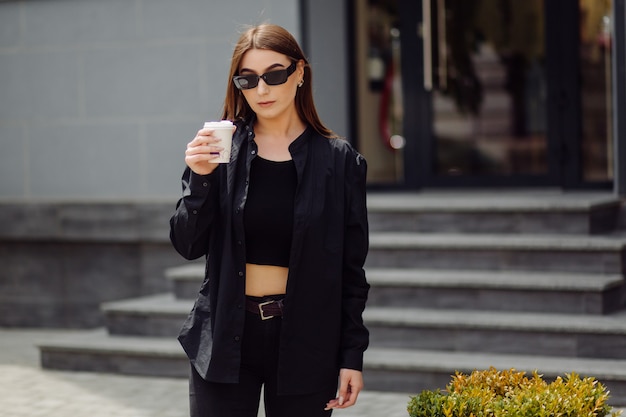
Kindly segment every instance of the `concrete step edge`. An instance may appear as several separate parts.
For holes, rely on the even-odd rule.
[[[101,309],[105,314],[110,313],[120,313],[142,315],[177,316],[181,314],[187,314],[191,309],[193,305],[193,300],[177,299],[173,293],[164,293],[155,295],[122,300],[118,301],[108,302],[101,304]]]
[[[143,356],[160,357],[181,358],[185,357],[184,351],[175,338],[168,338],[137,336],[117,336],[109,335],[105,329],[99,329],[92,331],[86,331],[79,334],[75,332],[59,338],[55,338],[38,344],[39,351],[58,352],[79,352],[102,355],[121,354],[128,356]]]
[[[174,267],[166,268],[164,272],[165,277],[170,280],[194,280],[194,281],[198,279],[202,280],[204,278],[205,268],[205,263],[195,262]]]
[[[533,356],[467,352],[450,352],[379,348],[372,348],[365,351],[364,365],[365,375],[370,370],[381,370],[407,372],[447,372],[453,375],[455,371],[469,373],[475,370],[488,369],[492,366],[500,370],[513,368],[517,370],[531,373],[536,370],[546,377],[564,376],[565,374],[574,372],[582,376],[592,376],[601,381],[615,380],[626,381],[626,360],[610,359],[569,358]]]
[[[584,274],[557,272],[518,271],[496,271],[490,270],[478,271],[414,269],[410,268],[366,268],[368,280],[372,286],[401,287],[486,289],[535,290],[570,291],[604,291],[624,284],[624,276],[617,274]]]
[[[363,313],[364,321],[369,325],[375,325],[397,327],[419,327],[475,330],[480,329],[497,331],[512,330],[524,332],[577,333],[596,335],[609,334],[626,336],[626,312],[622,311],[616,314],[603,316],[597,315],[515,312],[430,309],[387,307],[367,307]]]
[[[425,249],[434,250],[439,249],[462,250],[519,250],[542,251],[620,252],[626,245],[626,237],[554,235],[504,235],[482,234],[450,234],[438,233],[434,234],[397,232],[379,232],[370,234],[370,249]]]
[[[495,195],[491,192],[481,194],[478,190],[468,194],[456,191],[452,193],[439,192],[405,193],[368,193],[368,210],[375,212],[404,212],[409,211],[448,212],[510,212],[514,214],[530,212],[547,213],[556,211],[569,212],[588,212],[592,210],[621,205],[620,199],[606,193],[571,194],[555,193],[539,193],[526,191],[521,193],[504,193],[504,195]]]
[[[590,273],[582,274],[562,272],[512,271],[498,271],[488,270],[482,271],[434,270],[415,268],[366,268],[368,279],[373,286],[409,286],[434,287],[495,288],[558,290],[563,291],[601,291],[624,284],[624,278],[617,274],[594,274]],[[187,265],[185,266],[168,268],[166,274],[174,281],[201,282],[204,278],[204,265]]]

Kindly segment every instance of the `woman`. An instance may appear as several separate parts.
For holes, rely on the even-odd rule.
[[[172,244],[187,260],[207,256],[206,276],[194,306],[178,337],[192,364],[190,383],[191,416],[256,417],[263,385],[266,417],[305,417],[330,416],[332,409],[353,406],[362,387],[362,363],[369,336],[361,318],[369,288],[363,268],[368,248],[368,231],[365,190],[366,162],[347,142],[338,138],[321,123],[313,103],[310,68],[299,45],[285,29],[275,25],[261,25],[245,31],[234,49],[222,119],[232,120],[236,126],[229,164],[212,163],[222,148],[210,129],[201,129],[186,149],[183,195],[170,222]]]

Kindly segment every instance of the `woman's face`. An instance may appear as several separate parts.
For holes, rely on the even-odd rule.
[[[241,90],[247,102],[259,119],[275,119],[287,115],[291,112],[296,112],[295,103],[295,96],[298,88],[298,84],[304,77],[303,61],[297,63],[295,71],[289,76],[284,84],[276,85],[268,85],[261,77],[256,87]],[[238,75],[262,75],[268,72],[286,69],[293,63],[287,56],[271,50],[251,49],[244,54],[240,63]]]

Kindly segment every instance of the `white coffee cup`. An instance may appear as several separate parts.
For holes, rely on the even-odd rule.
[[[220,121],[204,122],[204,128],[208,128],[214,130],[213,135],[221,139],[219,145],[224,148],[220,153],[218,158],[212,160],[209,162],[225,163],[229,163],[232,144],[232,137],[235,127],[231,121],[225,120]]]

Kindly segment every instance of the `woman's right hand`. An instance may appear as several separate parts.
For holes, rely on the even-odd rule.
[[[199,175],[206,175],[212,173],[217,167],[219,163],[211,161],[219,157],[219,152],[224,149],[219,145],[220,139],[213,135],[213,130],[209,128],[204,128],[198,131],[195,137],[187,146],[185,154],[185,161],[187,165],[194,172]]]

